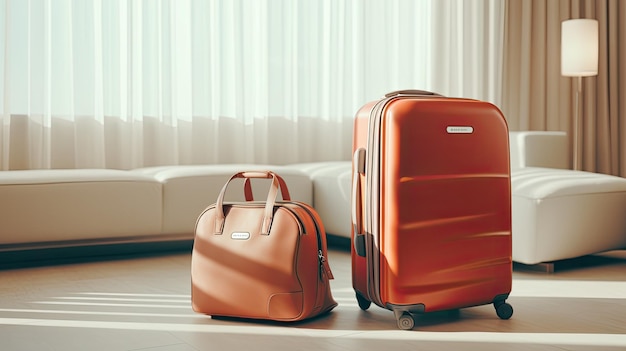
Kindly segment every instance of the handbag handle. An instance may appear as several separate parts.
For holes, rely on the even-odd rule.
[[[252,191],[249,182],[250,178],[272,179],[272,183],[269,189],[264,212],[264,216],[261,229],[261,235],[268,235],[273,217],[273,210],[278,193],[279,187],[284,201],[290,201],[290,197],[287,188],[286,184],[282,178],[276,174],[270,171],[247,171],[234,174],[226,183],[221,190],[216,203],[215,234],[222,235],[225,219],[223,205],[225,193],[228,186],[231,181],[237,178],[244,178],[248,181],[247,186],[244,182],[244,192],[251,197]]]
[[[251,186],[251,180],[250,182],[251,177],[246,177],[244,181],[244,196],[246,202],[254,201],[254,198]],[[283,201],[290,201],[290,195],[287,187],[285,182],[281,176],[277,176],[279,181],[281,196],[282,194]],[[266,177],[269,178],[271,177]]]

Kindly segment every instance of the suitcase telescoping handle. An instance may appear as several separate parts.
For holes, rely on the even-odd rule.
[[[398,90],[386,94],[385,97],[388,98],[396,96],[442,96],[440,94],[424,90]]]
[[[354,245],[355,251],[359,256],[364,257],[366,256],[365,241],[365,234],[363,230],[362,211],[363,213],[361,175],[365,175],[365,163],[366,149],[360,148],[355,151],[353,158],[352,205],[352,216],[354,236]]]
[[[248,171],[234,174],[226,183],[221,190],[216,203],[215,234],[222,234],[225,218],[223,207],[224,197],[228,186],[231,181],[237,178],[244,178],[244,192],[247,200],[252,201],[252,192],[249,179],[253,178],[272,179],[272,183],[269,189],[265,207],[263,220],[261,230],[261,235],[268,235],[273,217],[273,211],[279,188],[282,195],[283,201],[290,201],[290,196],[285,182],[282,177],[270,171]]]

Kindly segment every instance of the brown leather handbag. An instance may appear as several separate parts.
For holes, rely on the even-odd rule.
[[[298,321],[328,312],[338,305],[331,295],[329,279],[333,279],[327,256],[326,235],[321,221],[315,210],[307,204],[291,201],[285,181],[274,172],[238,172],[228,180],[220,192],[216,203],[204,210],[197,220],[191,261],[192,307],[194,311],[208,315],[282,321]],[[244,178],[244,190],[246,202],[224,203],[224,196],[229,183],[235,178]],[[272,179],[266,203],[253,201],[250,178],[263,178]],[[276,201],[279,188],[284,201]]]

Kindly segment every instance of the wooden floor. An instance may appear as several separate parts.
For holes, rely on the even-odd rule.
[[[171,351],[214,350],[384,350],[556,350],[626,350],[626,252],[620,251],[586,259],[550,274],[515,269],[512,295],[509,300],[515,311],[511,320],[499,320],[491,305],[464,309],[460,311],[419,315],[413,331],[398,331],[393,313],[375,306],[364,312],[358,308],[351,285],[350,261],[349,252],[334,248],[329,258],[336,279],[332,282],[333,294],[340,305],[329,315],[299,324],[254,323],[231,320],[219,320],[196,314],[190,309],[190,255],[186,253],[166,253],[156,256],[133,257],[15,269],[0,270],[0,351],[26,350],[103,351],[132,350]]]

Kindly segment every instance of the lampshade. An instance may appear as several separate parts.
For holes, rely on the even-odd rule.
[[[598,21],[593,19],[574,19],[562,21],[561,32],[561,75],[566,76],[580,77],[587,76],[593,76],[598,74]]]

